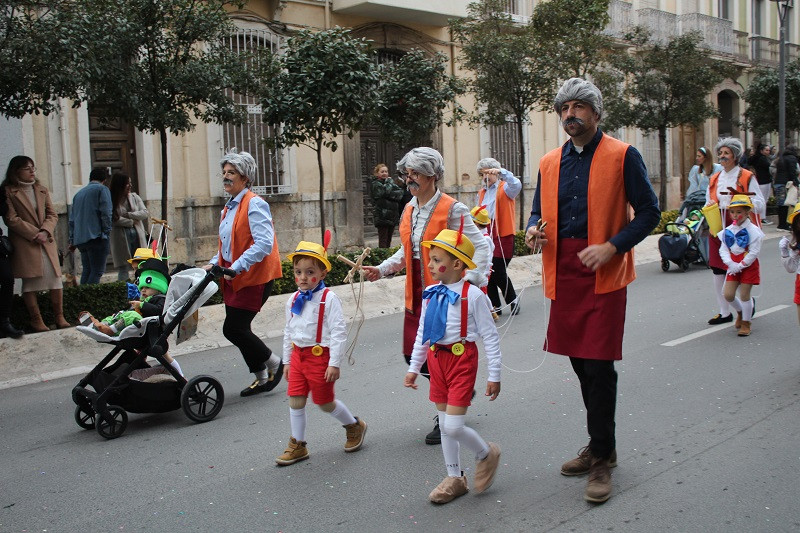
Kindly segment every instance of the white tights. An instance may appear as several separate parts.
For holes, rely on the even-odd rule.
[[[465,415],[449,415],[442,411],[438,411],[441,436],[441,444],[448,475],[454,477],[460,477],[462,473],[460,462],[460,444],[464,446],[475,454],[476,460],[482,460],[488,455],[489,449],[488,445],[475,430],[465,425]]]

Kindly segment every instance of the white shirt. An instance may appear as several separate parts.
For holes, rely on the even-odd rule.
[[[728,193],[728,187],[737,188],[740,167],[737,164],[729,173],[721,169],[717,182],[717,190],[716,190],[718,202],[720,209],[726,210],[732,198]],[[750,198],[754,206],[753,211],[757,213],[763,213],[766,203],[755,176],[750,180],[748,192],[755,194]],[[710,190],[706,190],[706,204],[708,205],[711,199]]]
[[[732,231],[734,235],[742,229],[746,229],[749,235],[749,243],[747,249],[747,253],[741,261],[742,266],[745,268],[753,264],[759,255],[764,233],[747,218],[741,227],[734,223],[728,226],[726,229]],[[736,244],[729,248],[726,244],[724,238],[725,228],[717,234],[721,242],[719,253],[720,257],[725,264],[729,266],[734,263],[731,258],[731,253],[738,254],[744,253],[745,249]]]
[[[489,282],[483,273],[491,264],[491,254],[484,238],[473,222],[468,208],[462,202],[455,202],[449,214],[448,223],[448,229],[459,230],[462,214],[464,218],[463,234],[469,238],[475,249],[473,260],[476,265],[476,269],[468,271],[464,279],[479,287],[484,286]],[[419,206],[418,198],[414,197],[408,203],[412,209],[411,218],[412,232],[411,236],[412,252],[412,258],[420,259],[420,244],[427,220],[431,217],[433,210],[442,194],[439,189],[425,205]],[[382,277],[401,270],[406,267],[405,258],[406,251],[404,246],[400,246],[396,253],[382,262],[378,267]],[[421,266],[427,269],[427,264]]]
[[[508,198],[513,199],[519,194],[522,188],[522,182],[509,171],[501,167],[498,181],[488,187],[484,187],[486,191],[482,202],[486,207],[490,219],[494,220],[495,216],[495,212],[496,196],[500,181],[506,182],[505,189],[505,193]],[[476,197],[476,205],[480,204],[479,194]]]
[[[489,233],[489,228],[487,227],[482,230],[484,238],[487,242],[489,246],[489,254],[492,258],[495,247],[493,237]],[[488,280],[491,274],[492,270],[492,265],[490,262],[486,267],[484,274]]]
[[[295,315],[291,311],[295,293],[288,299],[285,308],[286,325],[284,330],[283,349],[283,362],[285,366],[290,364],[293,343],[299,347],[311,347],[317,345],[316,340],[321,297],[325,289],[312,293],[312,299],[304,303],[301,315]],[[341,300],[332,290],[328,289],[324,310],[322,334],[319,344],[329,348],[330,357],[328,365],[339,368],[341,357],[346,348],[347,335],[345,318],[343,314]]]
[[[467,295],[468,303],[467,333],[466,340],[474,342],[480,338],[483,342],[488,364],[488,380],[492,382],[500,382],[501,366],[501,354],[499,344],[500,338],[491,312],[492,306],[488,297],[477,287],[471,284]],[[449,306],[444,337],[437,342],[440,344],[450,344],[462,341],[461,332],[461,303],[460,296],[463,289],[464,279],[456,283],[445,286],[459,295],[459,300],[454,304]],[[426,362],[430,346],[429,341],[422,343],[426,310],[430,300],[423,300],[422,309],[416,338],[408,372],[419,374],[422,365]]]
[[[248,222],[254,243],[237,258],[232,258],[231,237],[236,213],[243,197],[250,190],[246,188],[226,203],[227,212],[223,208],[219,229],[219,234],[222,245],[222,259],[232,263],[230,267],[238,273],[248,271],[252,265],[261,261],[271,253],[275,237],[273,223],[269,204],[259,196],[252,197],[248,206]],[[216,265],[220,264],[219,250],[208,263]]]

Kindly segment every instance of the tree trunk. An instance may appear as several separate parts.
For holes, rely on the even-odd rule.
[[[667,210],[667,184],[668,180],[667,171],[667,156],[666,151],[667,133],[667,129],[664,125],[659,128],[659,158],[660,184],[659,201],[660,209],[663,211]]]
[[[517,131],[518,141],[520,149],[519,154],[519,162],[520,174],[519,178],[523,183],[518,196],[520,205],[519,224],[519,229],[524,229],[526,224],[526,219],[525,215],[526,211],[525,201],[524,184],[525,163],[526,155],[526,147],[524,143],[523,127],[524,127],[523,117],[519,114],[517,117]]]
[[[167,149],[167,134],[166,129],[162,128],[159,131],[161,146],[161,173],[162,186],[161,211],[161,219],[167,221],[168,191],[168,172]]]
[[[319,194],[320,214],[321,236],[320,244],[324,243],[324,237],[326,228],[325,219],[324,190],[324,174],[321,156],[322,146],[322,139],[317,139],[316,148],[318,166],[319,176]]]

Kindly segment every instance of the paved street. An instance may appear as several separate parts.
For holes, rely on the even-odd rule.
[[[715,311],[709,272],[701,268],[663,273],[658,262],[637,266],[639,278],[630,288],[624,360],[617,366],[620,376],[617,424],[619,467],[613,470],[614,495],[604,506],[583,502],[584,478],[565,478],[557,471],[587,440],[578,385],[567,359],[540,351],[547,321],[541,287],[526,288],[521,313],[501,332],[504,368],[501,397],[490,403],[479,395],[466,421],[504,450],[495,485],[483,495],[469,494],[441,508],[427,502],[427,494],[445,474],[440,448],[423,444],[434,413],[424,382],[417,392],[401,387],[405,366],[399,354],[401,314],[369,319],[361,330],[354,367],[344,367],[337,395],[369,424],[365,447],[355,454],[343,453],[344,430],[328,415],[310,407],[307,437],[311,459],[283,469],[273,465],[290,435],[284,383],[271,394],[242,400],[237,393],[250,380],[238,352],[231,346],[180,357],[187,375],[209,373],[222,381],[228,396],[221,414],[212,422],[196,426],[179,411],[158,415],[132,415],[124,436],[110,442],[75,425],[70,390],[79,378],[69,378],[0,390],[0,441],[1,455],[0,531],[327,531],[749,531],[798,531],[797,491],[800,384],[797,313],[791,299],[793,280],[777,260],[777,240],[769,240],[763,248],[762,286],[754,291],[759,303],[751,338],[737,338],[730,324],[711,328],[705,322]],[[462,451],[462,461],[471,482],[474,460]],[[279,350],[281,341],[271,338],[267,344]],[[482,367],[478,389],[487,375]]]

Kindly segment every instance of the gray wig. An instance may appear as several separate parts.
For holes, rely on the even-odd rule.
[[[480,160],[477,164],[477,171],[479,172],[485,169],[501,169],[502,167],[500,163],[495,159],[490,157],[488,158],[484,158]]]
[[[407,168],[409,168],[418,173],[427,176],[434,176],[437,182],[444,176],[444,161],[442,155],[435,149],[428,147],[419,147],[413,149],[403,156],[396,166],[397,170],[404,174]]]
[[[554,103],[555,112],[560,116],[562,107],[564,103],[575,100],[581,101],[590,105],[601,119],[603,115],[603,108],[602,95],[600,91],[595,85],[588,81],[581,78],[570,78],[562,85],[557,94]]]
[[[721,148],[726,147],[732,151],[735,161],[737,164],[743,152],[743,146],[740,140],[736,138],[730,137],[726,137],[719,139],[715,147],[715,153],[718,154]]]
[[[240,175],[241,175],[248,180],[247,186],[250,187],[257,171],[257,165],[255,160],[252,155],[247,152],[237,152],[235,148],[227,152],[220,161],[220,167],[224,168],[225,164],[231,164]]]

